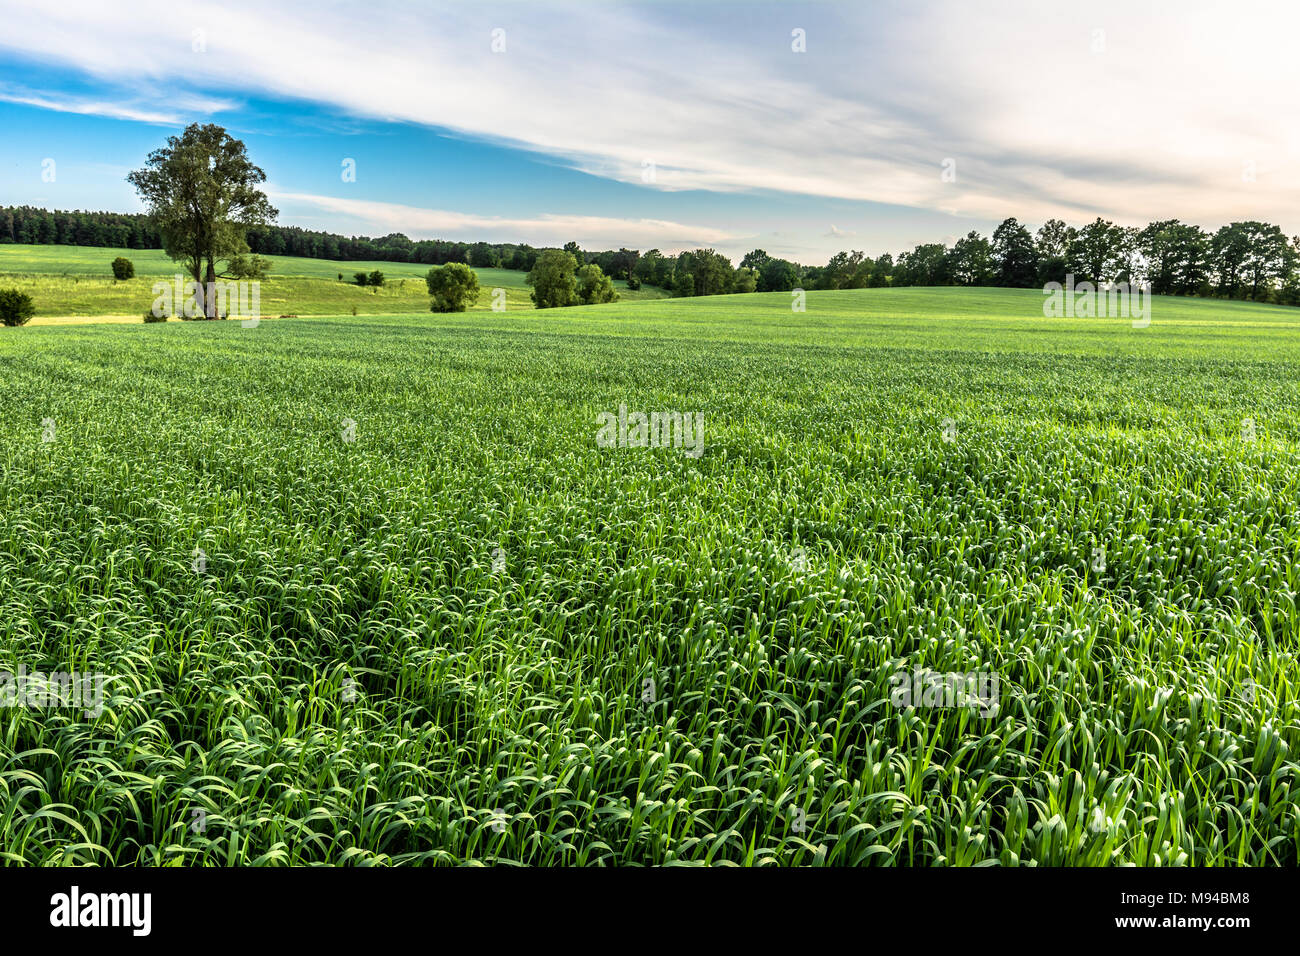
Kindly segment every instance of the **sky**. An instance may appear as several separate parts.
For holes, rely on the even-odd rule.
[[[1052,216],[1079,226],[1099,216],[1130,226],[1172,217],[1214,228],[1230,221],[1259,218],[1300,234],[1299,5],[1290,0],[1217,2],[920,0],[795,4],[729,0],[641,3],[534,0],[500,3],[134,0],[127,15],[113,2],[0,0],[0,203],[67,209],[143,210],[125,175],[189,122],[216,122],[247,143],[283,224],[342,233],[558,245],[573,239],[587,249],[715,247],[737,259],[753,247],[813,265],[846,248],[876,255],[992,229],[1009,215],[1034,228]]]

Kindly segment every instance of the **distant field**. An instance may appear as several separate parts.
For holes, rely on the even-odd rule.
[[[0,750],[0,860],[45,864],[734,863],[744,865],[1300,864],[1300,454],[1300,310],[1158,298],[1147,330],[1123,320],[1043,319],[1037,292],[906,289],[811,293],[802,315],[780,294],[621,303],[540,313],[365,316],[269,321],[0,328],[0,371],[9,413],[0,418],[0,668],[104,674],[104,711],[7,710]],[[619,409],[702,413],[705,451],[596,447],[597,415]],[[994,675],[987,714],[959,701],[895,699],[900,675]]]
[[[61,245],[0,244],[0,272],[112,277],[110,263],[117,255],[132,259],[138,276],[167,276],[179,271],[176,264],[161,250],[120,249]],[[416,264],[384,262],[335,262],[328,260],[283,256],[268,257],[273,263],[272,275],[333,279],[341,272],[349,281],[355,272],[378,270],[396,276],[423,277],[429,267]]]
[[[153,302],[152,283],[181,271],[161,250],[127,250],[93,247],[0,244],[0,285],[19,288],[34,297],[38,324],[41,317],[87,316],[141,316]],[[261,286],[262,312],[270,317],[285,314],[314,315],[365,314],[383,314],[428,312],[429,300],[423,277],[430,267],[426,265],[382,262],[341,262],[291,257],[271,257],[271,275]],[[489,310],[494,288],[505,288],[508,309],[532,309],[524,272],[500,269],[476,269],[482,289],[476,309]],[[136,269],[136,279],[119,282],[112,278],[110,263],[119,255],[131,259]],[[387,285],[377,290],[358,287],[352,281],[355,272],[383,271]],[[627,290],[625,282],[615,281],[621,297],[631,300],[654,299],[665,295],[658,289]]]
[[[792,313],[789,293],[745,294],[604,305],[565,311],[565,321],[553,327],[554,334],[610,336],[636,341],[670,338],[724,346],[734,342],[781,343],[831,349],[955,350],[972,360],[1006,354],[1066,354],[1105,357],[1213,358],[1217,361],[1286,363],[1300,361],[1300,308],[1192,298],[1153,297],[1151,326],[1136,330],[1129,319],[1045,319],[1041,291],[946,287],[807,292],[807,313]],[[482,328],[486,316],[442,316],[443,324]],[[524,329],[508,316],[492,316],[507,328]]]

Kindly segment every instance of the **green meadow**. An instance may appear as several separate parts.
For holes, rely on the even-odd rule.
[[[1155,298],[1148,329],[1120,319],[1044,319],[1039,292],[956,288],[810,292],[802,314],[783,293],[635,302],[537,312],[516,295],[505,313],[429,314],[421,283],[409,314],[347,314],[262,321],[0,328],[0,359],[9,411],[0,421],[0,671],[97,675],[99,707],[29,706],[0,710],[0,859],[22,864],[282,864],[1263,865],[1299,864],[1300,412],[1300,312],[1271,306]],[[702,413],[705,450],[596,446],[598,415],[620,411]],[[982,674],[982,696],[897,699],[901,676]]]
[[[0,244],[0,288],[16,288],[32,296],[37,309],[36,323],[47,317],[82,317],[121,316],[140,318],[153,304],[152,284],[183,271],[160,250],[134,250],[91,247]],[[390,314],[429,311],[430,300],[424,280],[429,265],[388,262],[347,262],[279,256],[272,257],[269,277],[261,283],[261,310],[266,316],[346,314]],[[479,268],[480,296],[473,310],[490,310],[494,288],[505,288],[507,308],[532,308],[524,271]],[[613,282],[622,299],[639,300],[663,297],[664,293],[649,286],[633,292],[620,280]],[[383,271],[387,283],[381,288],[363,288],[353,283],[355,272]],[[113,279],[111,262],[120,255],[133,261],[136,278],[120,281]]]

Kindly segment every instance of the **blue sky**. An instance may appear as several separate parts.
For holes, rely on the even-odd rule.
[[[188,121],[218,122],[246,141],[284,223],[344,233],[559,244],[572,238],[589,248],[714,246],[736,257],[755,247],[815,264],[841,248],[894,253],[922,241],[947,241],[1013,214],[1034,227],[1052,215],[1080,225],[1098,214],[1130,225],[1173,216],[1208,226],[1257,217],[1300,232],[1300,132],[1295,121],[1292,39],[1300,24],[1294,5],[1261,2],[1163,4],[1102,0],[1083,12],[1044,3],[559,3],[437,4],[139,2],[132,17],[104,3],[2,1],[6,33],[0,37],[0,204],[127,210],[141,208],[124,176]],[[341,177],[344,160],[355,160],[356,181]],[[41,175],[47,158],[55,162],[53,182]]]

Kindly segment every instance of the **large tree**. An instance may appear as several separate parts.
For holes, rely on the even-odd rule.
[[[759,270],[758,285],[758,291],[791,291],[797,286],[800,280],[800,270],[798,264],[782,259],[767,258]]]
[[[694,294],[699,296],[720,294],[729,292],[734,279],[734,270],[728,258],[712,249],[697,249],[688,254],[682,254],[689,259],[685,269],[692,273],[695,285]],[[683,268],[679,262],[679,269]]]
[[[658,249],[652,249],[638,259],[634,268],[634,273],[641,282],[647,284],[656,284],[658,264],[664,259]]]
[[[1175,220],[1153,221],[1138,233],[1138,248],[1146,264],[1147,277],[1155,294],[1194,294],[1205,276],[1205,259],[1208,247],[1208,237],[1200,227]]]
[[[952,275],[958,284],[972,286],[988,285],[994,274],[993,250],[990,242],[975,231],[971,231],[964,237],[956,242],[949,255],[952,266]]]
[[[1300,234],[1292,237],[1287,256],[1287,274],[1279,294],[1279,301],[1285,304],[1295,306],[1300,304]]]
[[[1038,231],[1035,244],[1039,257],[1038,276],[1037,280],[1040,285],[1049,282],[1064,282],[1071,267],[1069,260],[1070,252],[1077,238],[1077,230],[1058,219],[1049,219]]]
[[[1137,244],[1137,232],[1098,217],[1091,223],[1085,226],[1074,235],[1067,254],[1069,265],[1077,278],[1099,284],[1115,281],[1130,281],[1134,267]]]
[[[1249,244],[1249,251],[1242,265],[1242,288],[1248,287],[1248,295],[1253,300],[1266,301],[1272,298],[1285,281],[1290,270],[1290,251],[1285,234],[1278,226],[1256,221],[1241,223]]]
[[[757,287],[757,273],[752,269],[743,267],[736,270],[733,277],[733,282],[731,291],[735,293],[751,293],[755,291]]]
[[[993,234],[992,247],[996,280],[1000,285],[1017,288],[1029,288],[1037,281],[1039,266],[1039,257],[1030,232],[1014,218],[1008,218],[999,225]]]
[[[875,262],[870,272],[869,285],[872,288],[888,287],[891,283],[891,279],[894,269],[894,261],[892,255],[884,252]],[[871,261],[868,259],[864,261],[864,266]]]
[[[630,279],[633,275],[640,256],[639,251],[622,248],[613,256],[613,263],[610,271],[613,278]]]
[[[842,251],[831,257],[815,285],[820,289],[836,289],[859,288],[865,286],[870,274],[872,263],[866,259],[864,251],[853,250],[849,252]],[[862,269],[865,260],[867,268]]]
[[[178,136],[168,137],[167,145],[150,154],[144,167],[130,173],[126,179],[136,188],[160,230],[167,255],[181,262],[195,281],[211,284],[219,278],[244,278],[265,270],[265,263],[249,257],[246,229],[268,225],[279,214],[258,186],[266,180],[264,171],[249,160],[245,144],[229,135],[224,128],[214,124],[191,124]],[[216,299],[209,295],[206,304],[209,317],[215,317]]]
[[[940,242],[917,245],[911,252],[901,253],[895,268],[895,280],[892,284],[902,286],[942,286],[952,284],[952,267],[953,263],[946,246]]]
[[[1210,241],[1210,260],[1217,279],[1217,288],[1220,295],[1236,298],[1242,294],[1242,277],[1246,262],[1250,254],[1250,236],[1247,229],[1247,223],[1238,222],[1220,227]]]
[[[1138,243],[1140,251],[1146,262],[1147,274],[1154,294],[1170,294],[1175,290],[1180,251],[1177,231],[1183,226],[1177,219],[1151,222],[1138,233]]]

